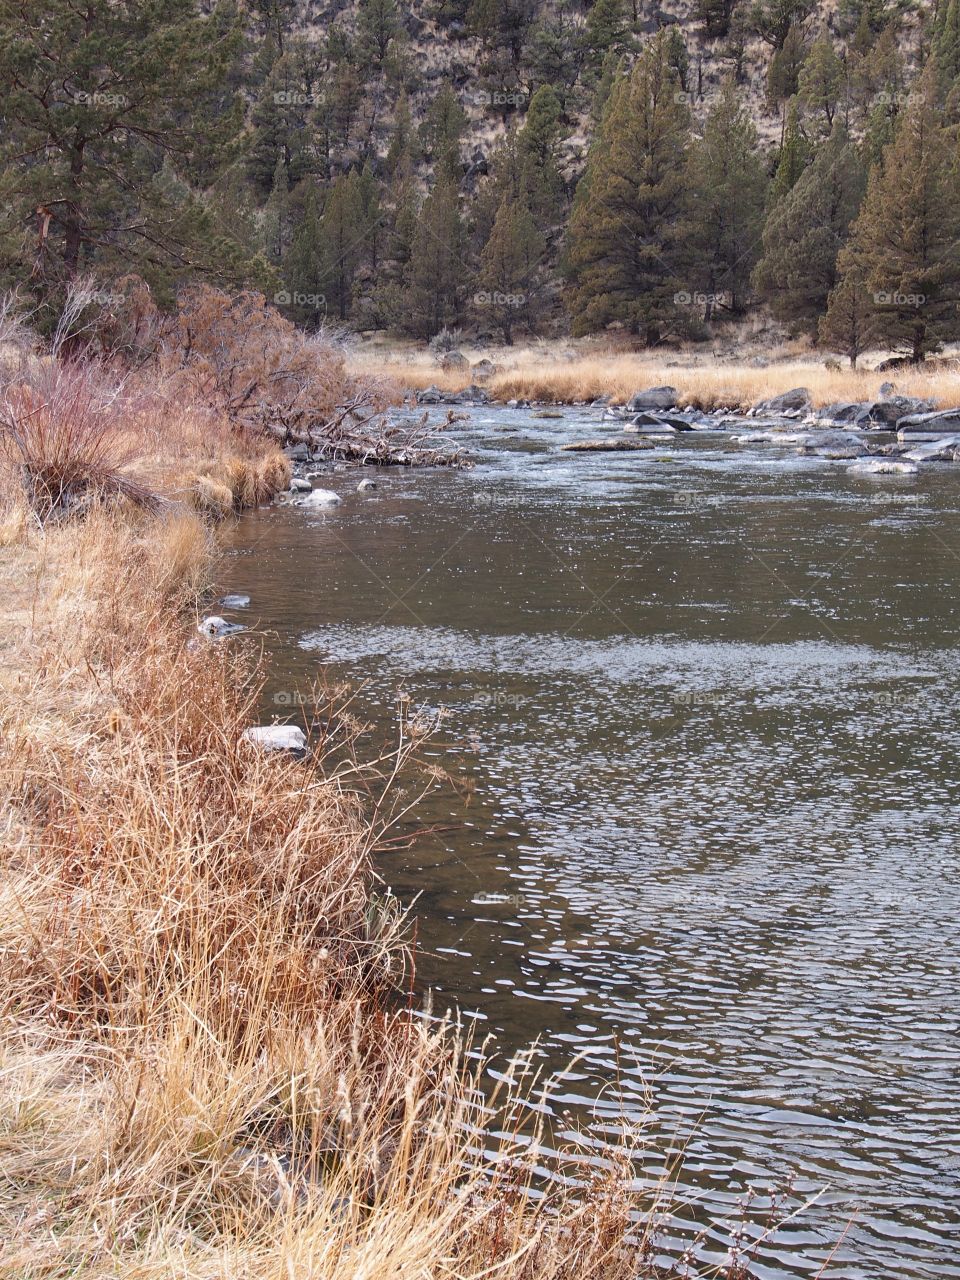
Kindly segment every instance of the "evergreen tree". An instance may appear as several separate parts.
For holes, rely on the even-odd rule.
[[[118,272],[136,270],[154,276],[213,268],[224,245],[211,242],[211,223],[183,178],[205,152],[223,82],[238,55],[240,30],[214,16],[201,17],[192,0],[167,0],[161,8],[147,0],[89,0],[80,7],[67,0],[46,0],[35,16],[14,0],[0,0],[0,117],[2,121],[0,199],[12,260],[7,266],[18,275],[52,285],[99,265]],[[214,142],[222,146],[225,139],[213,131]]]
[[[776,50],[770,62],[767,78],[767,96],[769,103],[774,104],[788,100],[798,94],[800,74],[807,54],[800,26],[791,26],[781,47]]]
[[[362,59],[373,63],[379,68],[383,67],[392,43],[400,28],[399,15],[396,0],[359,0],[357,16],[358,30]]]
[[[823,34],[811,47],[800,70],[798,87],[800,99],[811,112],[822,116],[826,134],[831,131],[844,87],[845,77],[844,68],[828,35]]]
[[[776,51],[782,48],[792,26],[799,27],[816,6],[816,0],[755,0],[750,12],[750,20],[753,30]]]
[[[933,54],[941,83],[945,87],[952,85],[960,74],[960,2],[956,0],[948,0],[943,9],[943,18],[937,29],[933,44]]]
[[[802,128],[798,103],[795,98],[790,101],[786,116],[783,139],[770,192],[771,206],[777,207],[793,188],[811,160],[811,147]]]
[[[824,143],[785,199],[771,208],[764,227],[762,255],[754,274],[754,284],[770,305],[775,316],[800,330],[815,334],[819,318],[825,311],[829,294],[838,280],[837,258],[851,223],[857,214],[863,196],[865,177],[859,153],[842,124],[837,122],[829,139]]]
[[[288,245],[291,223],[288,175],[282,156],[278,156],[274,176],[271,194],[264,209],[263,220],[263,248],[268,260],[274,263],[281,263]]]
[[[861,270],[848,261],[846,249],[841,252],[838,262],[841,280],[829,293],[827,311],[818,323],[818,339],[822,345],[836,350],[849,358],[851,368],[856,368],[859,356],[876,345],[880,335],[877,310]]]
[[[362,216],[359,176],[355,170],[337,179],[327,193],[320,221],[320,234],[322,250],[322,282],[328,315],[336,315],[342,322],[350,314],[354,277],[363,249]]]
[[[265,194],[273,189],[277,162],[281,160],[286,171],[288,187],[293,187],[309,175],[317,173],[319,167],[312,147],[311,114],[320,95],[323,68],[312,52],[299,43],[290,40],[287,53],[278,59],[264,83],[251,113],[252,133],[246,156],[247,171],[258,189]]]
[[[524,125],[517,135],[518,174],[526,189],[528,207],[538,217],[552,223],[559,216],[564,187],[558,164],[557,147],[561,134],[561,105],[551,86],[540,86],[531,100]]]
[[[690,122],[674,72],[667,63],[665,41],[661,33],[645,47],[633,71],[616,82],[576,194],[569,230],[567,268],[571,282],[566,299],[576,333],[586,333],[618,321],[652,345],[677,314],[674,298],[684,283],[686,224],[688,208],[687,152]]]
[[[530,39],[529,58],[535,82],[552,88],[560,104],[562,113],[566,115],[575,87],[579,81],[585,58],[582,18],[571,0],[557,0],[549,5],[534,28]]]
[[[881,166],[872,172],[867,194],[852,234],[850,260],[862,274],[875,300],[879,333],[889,345],[906,349],[915,363],[960,335],[960,207],[957,200],[958,166],[950,131],[940,124],[933,66],[925,76],[920,92],[904,114],[896,137],[887,149]]]
[[[499,328],[505,343],[511,345],[515,328],[520,322],[529,327],[534,316],[538,269],[544,248],[544,240],[522,196],[514,199],[505,198],[499,208],[488,240],[481,253],[476,302],[483,314],[491,316]]]
[[[588,14],[584,38],[589,60],[598,71],[609,54],[618,57],[632,50],[635,44],[626,0],[596,0]]]
[[[315,186],[309,183],[303,213],[283,262],[284,289],[275,299],[301,324],[316,324],[326,316],[325,273],[322,230]]]
[[[467,123],[467,117],[458,97],[449,82],[445,82],[438,94],[431,101],[420,129],[420,135],[425,150],[443,176],[458,178],[460,174],[460,149],[461,139]]]
[[[696,0],[695,9],[696,18],[703,24],[706,39],[717,39],[725,36],[729,33],[734,5],[734,0]]]
[[[419,215],[413,237],[404,298],[405,326],[416,336],[429,338],[446,326],[454,326],[460,321],[464,290],[464,241],[456,183],[449,174],[442,174],[425,200]]]
[[[760,155],[757,131],[730,82],[706,120],[702,138],[693,145],[691,156],[692,215],[691,246],[697,267],[698,287],[712,297],[729,293],[731,311],[742,312],[752,270],[758,257],[768,182]],[[708,319],[712,309],[708,302]]]

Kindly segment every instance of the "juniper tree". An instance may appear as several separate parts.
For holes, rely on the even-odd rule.
[[[570,221],[566,266],[570,281],[566,301],[576,333],[591,332],[617,321],[652,345],[677,315],[675,296],[683,287],[687,237],[689,116],[674,71],[668,63],[663,33],[647,44],[633,70],[616,81],[583,177],[578,186]]]
[[[843,66],[828,35],[824,33],[810,48],[799,71],[798,90],[800,99],[813,114],[822,116],[825,132],[830,133],[844,89],[845,73]]]
[[[416,336],[430,338],[445,326],[454,326],[460,321],[465,289],[464,234],[460,216],[457,186],[450,174],[441,174],[421,208],[412,240],[410,260],[407,268],[403,301],[405,327]]]
[[[841,279],[829,294],[826,313],[818,322],[818,339],[821,345],[834,349],[849,359],[851,368],[856,368],[859,356],[876,345],[881,333],[876,305],[863,274],[861,265],[844,248],[837,261]]]
[[[799,331],[815,334],[819,319],[826,309],[827,300],[838,279],[837,258],[863,197],[865,176],[860,154],[840,121],[786,197],[771,207],[763,230],[762,255],[754,273],[754,283],[777,317]]]
[[[811,160],[811,148],[802,127],[798,102],[795,98],[790,101],[787,109],[782,142],[770,191],[771,206],[777,207],[793,188]]]

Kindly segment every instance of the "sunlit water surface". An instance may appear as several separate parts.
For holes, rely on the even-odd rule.
[[[271,656],[267,708],[283,713],[321,671],[361,686],[357,707],[389,736],[402,689],[419,715],[445,714],[429,751],[460,779],[434,794],[416,817],[445,829],[382,861],[383,878],[407,902],[418,896],[418,982],[496,1035],[503,1059],[538,1036],[547,1066],[561,1070],[549,1102],[555,1133],[577,1122],[597,1151],[621,1140],[622,1120],[645,1116],[643,1178],[656,1179],[674,1147],[686,1148],[679,1180],[718,1260],[744,1190],[789,1185],[788,1204],[820,1198],[759,1249],[760,1277],[815,1276],[850,1277],[960,1277],[960,948],[958,944],[960,683],[958,621],[960,470],[934,468],[916,477],[854,478],[843,464],[703,433],[632,455],[561,453],[562,442],[609,429],[589,410],[546,421],[526,411],[481,409],[457,432],[479,460],[471,472],[380,472],[376,493],[355,494],[356,472],[328,472],[320,482],[346,497],[331,513],[276,507],[244,518],[234,536],[221,585],[251,595],[251,607],[231,615],[260,629]]]

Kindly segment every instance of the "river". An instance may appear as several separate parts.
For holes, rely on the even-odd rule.
[[[697,431],[640,454],[569,454],[562,443],[600,432],[596,410],[566,410],[561,420],[495,407],[475,410],[456,435],[478,458],[471,471],[378,471],[376,492],[356,494],[357,471],[328,471],[319,482],[345,496],[330,512],[280,505],[245,516],[229,538],[222,589],[251,595],[250,608],[227,615],[257,627],[269,651],[268,709],[285,715],[320,671],[359,687],[356,706],[389,737],[401,695],[419,717],[443,716],[428,751],[458,782],[436,789],[417,818],[446,828],[382,859],[381,874],[403,901],[418,900],[418,983],[495,1035],[502,1059],[539,1036],[542,1061],[559,1073],[548,1102],[557,1132],[576,1119],[596,1153],[618,1141],[623,1117],[640,1121],[650,1146],[641,1176],[656,1178],[670,1149],[685,1148],[679,1183],[706,1231],[702,1253],[718,1257],[744,1190],[784,1187],[790,1207],[819,1198],[760,1248],[755,1273],[766,1278],[824,1274],[837,1280],[960,1277],[960,854],[960,633],[958,627],[960,468],[930,468],[915,476],[853,477],[844,464]]]

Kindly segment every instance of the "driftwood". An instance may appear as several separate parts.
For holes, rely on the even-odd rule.
[[[381,412],[364,414],[362,397],[344,407],[329,421],[309,431],[301,438],[321,460],[354,462],[362,465],[435,466],[465,467],[472,465],[463,450],[448,445],[441,434],[464,416],[449,410],[443,423],[430,423],[426,412],[414,421],[392,422]]]

